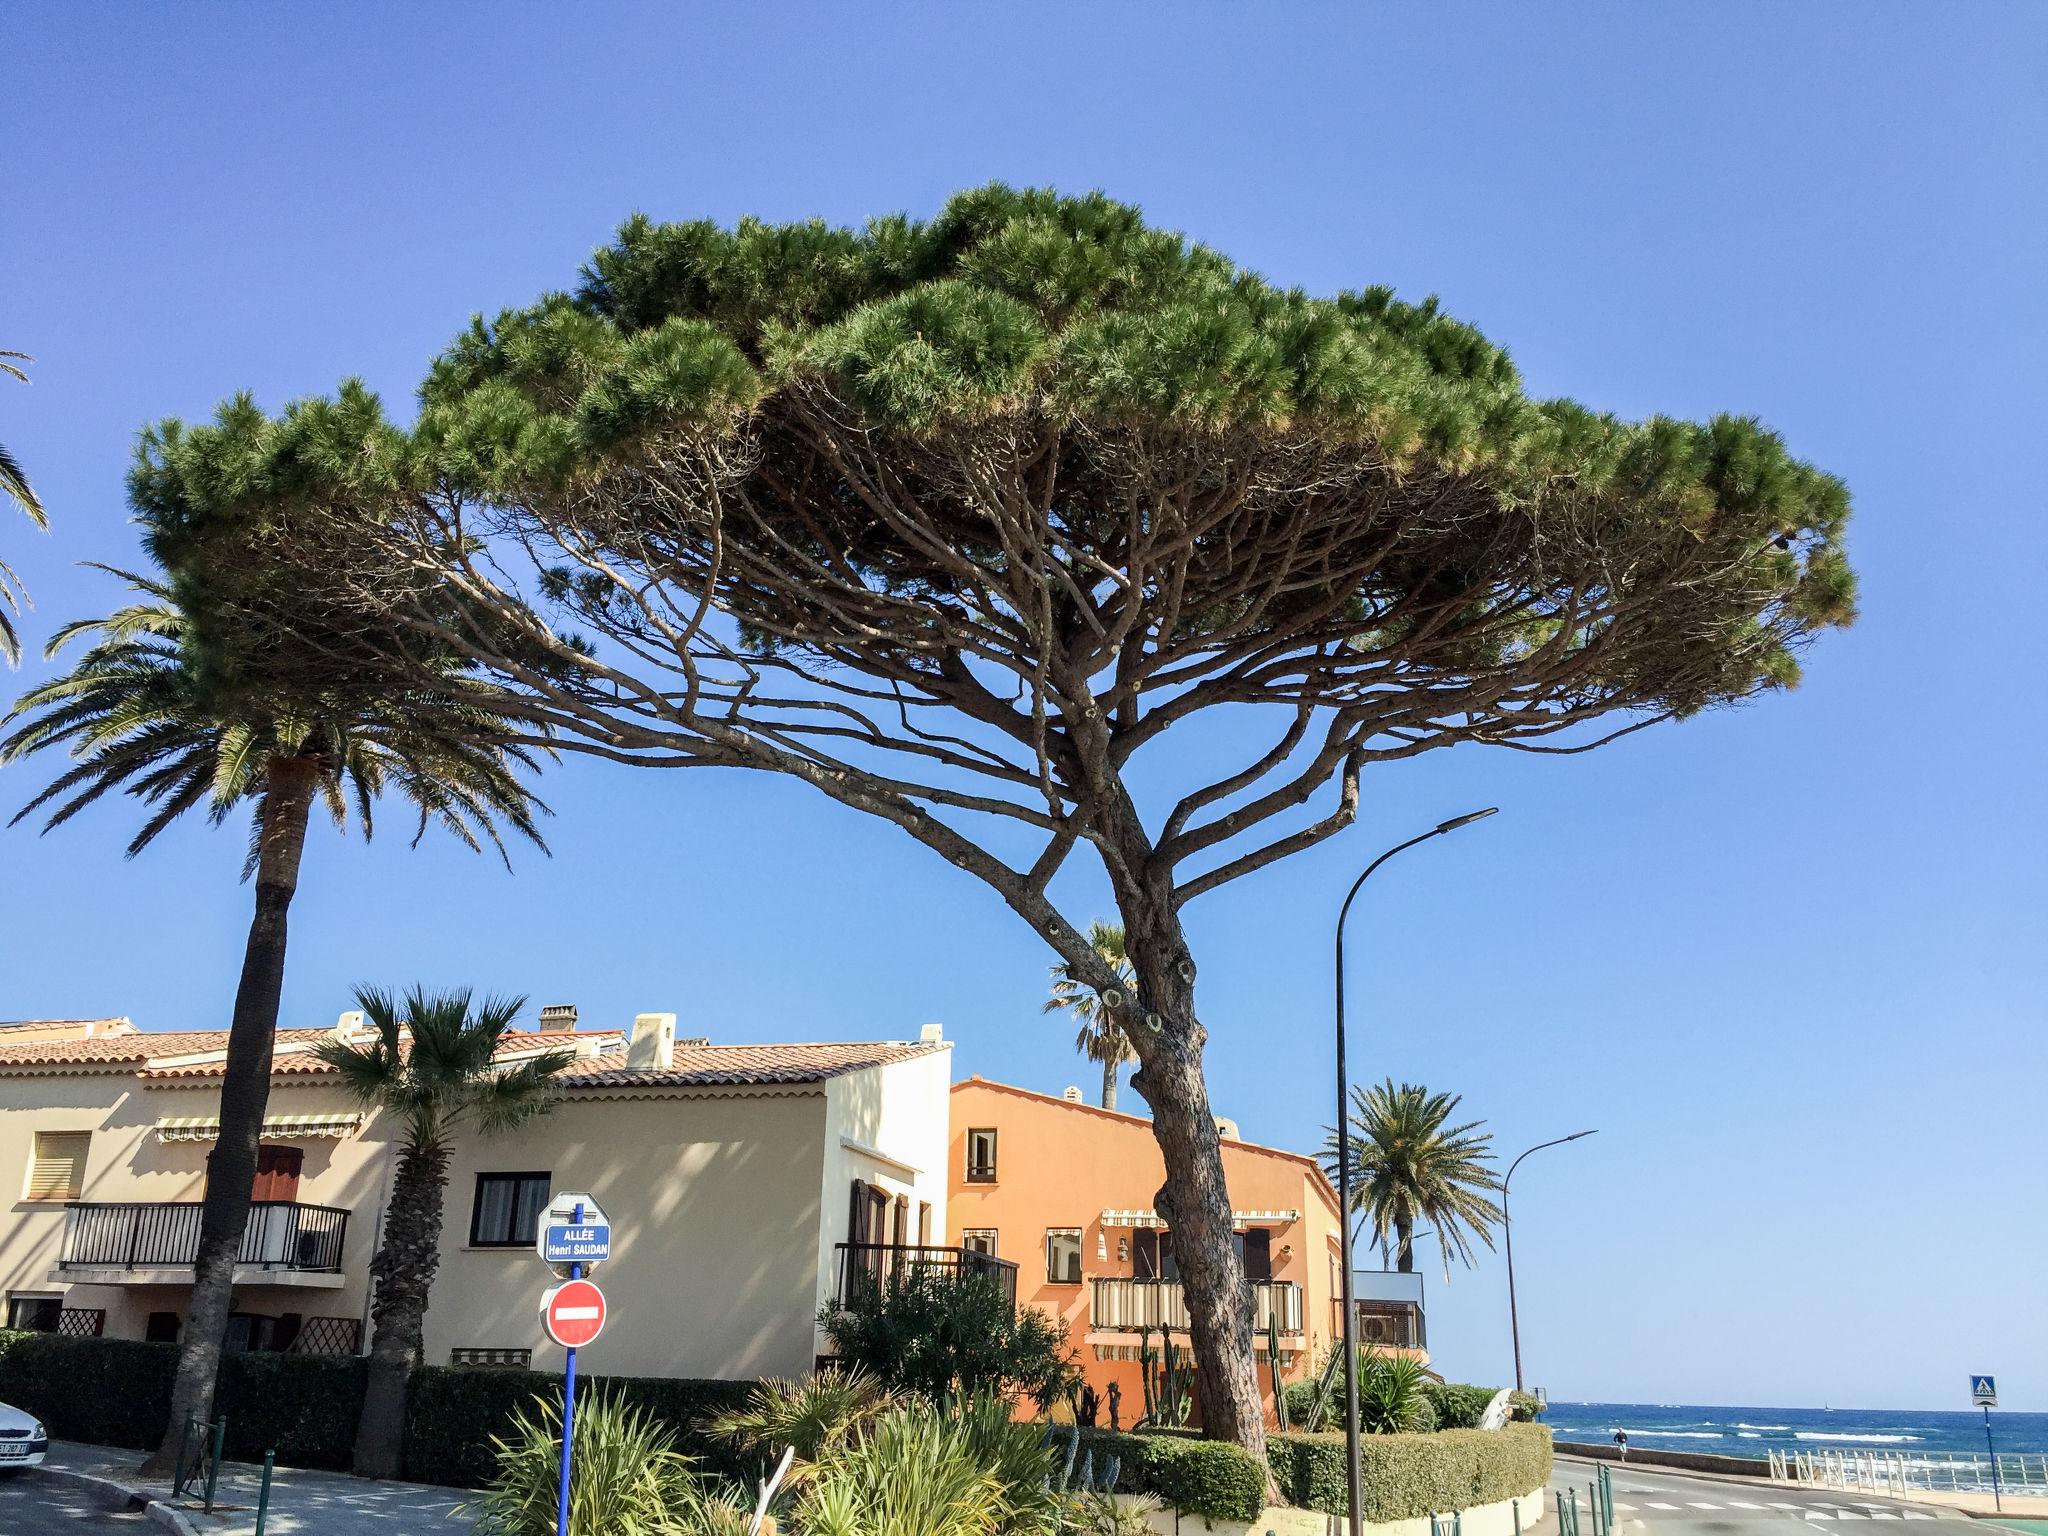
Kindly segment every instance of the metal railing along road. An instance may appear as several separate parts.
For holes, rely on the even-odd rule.
[[[202,1210],[200,1203],[73,1203],[68,1205],[60,1267],[141,1268],[191,1266],[197,1262]],[[349,1212],[344,1209],[287,1202],[252,1202],[236,1264],[296,1272],[332,1272],[340,1270]]]
[[[972,1249],[932,1246],[861,1243],[836,1244],[837,1272],[834,1304],[844,1307],[855,1285],[879,1285],[885,1289],[900,1284],[913,1275],[932,1272],[994,1279],[1011,1307],[1015,1307],[1018,1265]]]
[[[1191,1326],[1183,1287],[1180,1281],[1150,1278],[1092,1277],[1090,1325],[1096,1329],[1127,1331],[1150,1329],[1187,1331]],[[1277,1320],[1279,1332],[1298,1335],[1303,1329],[1302,1289],[1296,1282],[1248,1281],[1252,1297],[1254,1337],[1263,1337],[1271,1321]]]
[[[1987,1454],[1960,1452],[1893,1452],[1855,1450],[1775,1451],[1768,1452],[1773,1481],[1879,1493],[1941,1492],[1988,1493],[1993,1491],[1992,1458]],[[2005,1493],[2040,1496],[2048,1493],[2048,1453],[2000,1453],[1997,1457],[1997,1484]]]

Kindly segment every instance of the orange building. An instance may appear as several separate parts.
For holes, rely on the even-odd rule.
[[[1107,1425],[1110,1384],[1121,1388],[1121,1423],[1127,1427],[1145,1412],[1140,1353],[1146,1327],[1156,1354],[1166,1329],[1187,1349],[1188,1319],[1169,1232],[1152,1205],[1165,1171],[1148,1119],[1090,1106],[1072,1089],[1059,1098],[975,1077],[952,1086],[947,1214],[952,1243],[1018,1264],[1017,1301],[1062,1319],[1086,1378],[1104,1401],[1099,1421]],[[1237,1242],[1253,1292],[1254,1332],[1262,1388],[1271,1400],[1268,1320],[1277,1320],[1282,1379],[1299,1380],[1320,1362],[1340,1328],[1339,1216],[1336,1194],[1314,1158],[1239,1140],[1230,1121],[1218,1121]],[[1360,1302],[1360,1337],[1426,1359],[1419,1275],[1387,1276],[1368,1291],[1381,1299]]]

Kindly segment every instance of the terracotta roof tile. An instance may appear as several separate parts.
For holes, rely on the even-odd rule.
[[[134,1069],[139,1077],[154,1080],[202,1079],[221,1076],[225,1065],[220,1059],[154,1067],[156,1062],[225,1051],[228,1036],[226,1031],[142,1032],[114,1037],[56,1040],[6,1045],[0,1036],[0,1075],[12,1068],[33,1071]],[[277,1044],[303,1047],[274,1058],[273,1074],[310,1075],[332,1071],[304,1048],[331,1037],[329,1029],[279,1029]],[[588,1033],[523,1031],[507,1035],[504,1046],[514,1050],[572,1045],[580,1040],[601,1041],[620,1038],[616,1030]]]
[[[861,1042],[714,1046],[677,1045],[668,1070],[628,1069],[625,1048],[581,1060],[562,1072],[560,1079],[568,1089],[622,1086],[746,1086],[809,1083],[865,1068],[888,1065],[948,1048],[945,1042]]]

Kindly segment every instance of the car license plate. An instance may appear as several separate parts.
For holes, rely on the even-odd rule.
[[[25,1458],[28,1453],[28,1444],[24,1442],[0,1442],[0,1460]]]

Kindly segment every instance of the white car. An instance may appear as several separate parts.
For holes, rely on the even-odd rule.
[[[42,1465],[48,1450],[49,1440],[45,1426],[30,1413],[0,1402],[0,1473],[7,1473],[19,1468]]]

